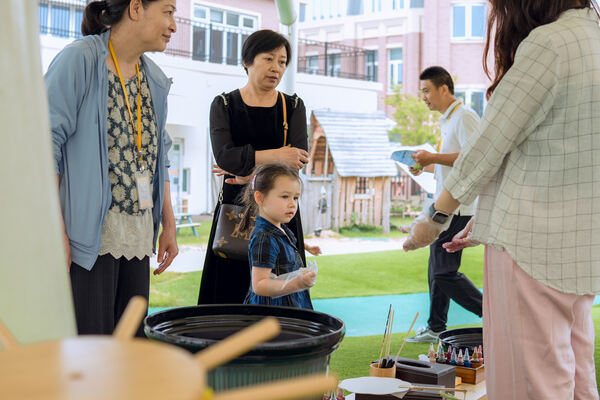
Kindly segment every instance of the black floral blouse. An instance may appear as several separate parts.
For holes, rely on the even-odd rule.
[[[129,102],[135,123],[132,125],[124,98],[123,90],[118,76],[109,70],[108,77],[109,82],[108,101],[108,151],[109,177],[111,185],[112,198],[111,211],[133,215],[141,214],[138,205],[138,197],[134,173],[138,170],[135,157],[137,153],[137,98],[138,92],[137,75],[124,81],[129,97]],[[151,183],[155,172],[158,147],[158,135],[149,87],[142,66],[140,66],[141,88],[142,144],[142,163],[149,173]]]

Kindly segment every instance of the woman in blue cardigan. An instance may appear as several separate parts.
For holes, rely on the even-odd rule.
[[[149,258],[154,253],[160,222],[164,228],[158,240],[158,260],[161,265],[154,273],[159,273],[168,267],[178,252],[174,217],[170,201],[167,153],[172,143],[165,129],[167,114],[167,98],[171,83],[158,66],[143,54],[149,51],[163,51],[176,28],[174,16],[176,0],[108,0],[91,2],[86,6],[82,27],[84,37],[67,46],[53,60],[46,75],[53,148],[64,228],[65,247],[69,266],[78,331],[82,334],[111,334],[131,296],[139,295],[149,299]],[[137,336],[144,336],[141,325]]]

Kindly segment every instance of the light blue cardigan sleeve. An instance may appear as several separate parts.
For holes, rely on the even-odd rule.
[[[55,172],[59,175],[62,156],[62,149],[67,140],[76,132],[78,111],[87,90],[88,77],[85,72],[91,69],[86,65],[92,57],[88,46],[77,44],[68,46],[57,55],[50,65],[45,77],[48,98],[50,123],[55,167]]]
[[[163,141],[163,152],[162,157],[163,155],[164,169],[165,167],[164,173],[165,181],[169,181],[169,175],[170,161],[168,157],[168,152],[172,145],[172,140],[166,128],[166,122],[163,128],[162,143]],[[167,106],[168,101],[165,99],[165,120],[168,113]]]

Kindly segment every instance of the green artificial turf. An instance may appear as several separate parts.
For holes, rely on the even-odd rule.
[[[317,260],[319,267],[316,286],[311,289],[311,297],[315,299],[347,297],[352,296],[365,296],[427,292],[428,288],[427,271],[428,267],[429,249],[426,248],[411,252],[405,252],[401,250],[313,257]],[[477,287],[482,287],[483,281],[483,245],[464,250],[461,266],[461,271],[469,277]]]
[[[413,293],[428,292],[427,269],[429,250],[425,248],[412,252],[404,252],[403,250],[313,257],[318,261],[319,270],[316,286],[311,289],[311,298],[316,299]],[[158,276],[151,275],[150,307],[161,307],[191,305],[196,304],[201,276],[201,272],[179,273],[167,271]],[[482,287],[483,271],[483,246],[478,246],[464,250],[461,269],[478,287]]]
[[[212,223],[212,220],[200,220],[200,226],[195,227],[198,237],[194,236],[193,232],[190,227],[186,227],[180,228],[177,234],[177,241],[178,245],[206,245],[208,242],[211,227]]]

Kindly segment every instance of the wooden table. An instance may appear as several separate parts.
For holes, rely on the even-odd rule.
[[[457,386],[457,388],[464,389],[468,390],[467,395],[467,400],[484,400],[487,398],[486,393],[486,382],[485,380],[475,385],[471,384],[463,383]],[[456,396],[459,397],[461,396]]]
[[[131,400],[135,399],[154,400],[197,400],[202,398],[205,378],[204,369],[185,350],[169,345],[142,339],[116,340],[108,336],[81,336],[57,341],[45,342],[16,348],[0,352],[0,399],[37,400]]]
[[[466,384],[462,384],[457,386],[457,388],[464,389],[468,391],[466,396],[466,400],[486,400],[486,391],[485,380],[476,385]],[[355,400],[355,394],[351,394],[346,396],[346,400]],[[460,399],[463,399],[462,393],[458,393],[454,396]]]
[[[179,228],[190,227],[195,237],[199,237],[197,230],[196,232],[196,227],[202,224],[198,222],[193,222],[192,218],[192,214],[188,213],[175,213],[174,216],[175,216],[177,232],[179,232]]]

